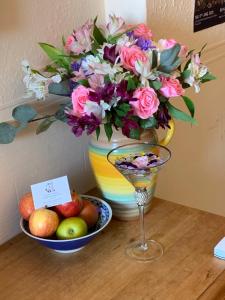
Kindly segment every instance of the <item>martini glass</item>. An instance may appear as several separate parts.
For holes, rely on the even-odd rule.
[[[151,189],[152,182],[156,179],[158,172],[171,157],[171,151],[165,147],[156,144],[144,143],[133,143],[120,146],[115,148],[110,151],[107,156],[108,161],[135,187],[135,197],[137,205],[138,205],[140,222],[140,240],[130,243],[126,248],[126,254],[133,259],[146,262],[158,259],[163,255],[163,248],[160,243],[152,239],[148,240],[145,238],[144,217],[144,207],[149,197],[149,192]]]

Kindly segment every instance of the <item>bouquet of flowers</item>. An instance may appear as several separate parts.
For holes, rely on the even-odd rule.
[[[126,24],[122,18],[112,15],[105,26],[97,26],[97,19],[87,22],[71,34],[67,39],[63,39],[63,50],[45,43],[39,43],[52,62],[42,70],[33,70],[25,60],[22,64],[25,75],[24,80],[29,96],[34,96],[39,99],[44,99],[47,93],[51,93],[70,97],[66,103],[60,105],[59,109],[52,116],[45,116],[37,129],[37,133],[44,131],[56,120],[67,122],[76,136],[81,136],[84,131],[88,134],[95,132],[99,136],[101,123],[109,140],[114,130],[121,129],[123,134],[129,138],[138,139],[142,130],[148,128],[169,127],[169,120],[173,118],[195,123],[194,114],[194,104],[185,94],[186,88],[193,87],[198,94],[201,84],[215,78],[200,61],[201,55],[204,47],[198,52],[191,50],[173,39],[162,39],[154,42],[152,31],[144,24],[132,25]],[[37,112],[30,105],[21,105],[14,109],[13,116],[18,122],[18,127],[5,123],[0,123],[0,142],[5,139],[6,143],[12,141],[17,131],[36,118]],[[173,105],[171,99],[175,97],[181,97],[187,107],[188,113],[181,111]],[[9,139],[5,138],[9,132]]]

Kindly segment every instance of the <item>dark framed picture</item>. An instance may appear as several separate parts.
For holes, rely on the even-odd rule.
[[[225,0],[197,0],[195,1],[194,22],[194,32],[196,32],[222,23],[225,22]]]

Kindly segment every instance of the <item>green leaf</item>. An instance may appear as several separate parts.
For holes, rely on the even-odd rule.
[[[39,134],[47,130],[56,120],[56,118],[51,116],[52,117],[49,117],[43,120],[38,126],[36,130],[36,134]]]
[[[135,130],[133,127],[130,131],[129,136],[129,138],[139,140],[140,138],[140,129],[139,128],[135,128]]]
[[[156,68],[158,63],[158,52],[155,50],[153,50],[152,53],[152,69]]]
[[[185,69],[181,74],[183,79],[185,79],[189,78],[191,74],[191,70],[187,69]]]
[[[16,135],[17,129],[17,128],[5,122],[1,123],[0,124],[0,144],[7,144],[11,143],[14,139]]]
[[[44,69],[44,71],[51,73],[58,73],[58,72],[57,68],[54,67],[50,65],[47,65]]]
[[[194,117],[195,111],[194,103],[193,103],[191,99],[186,96],[182,96],[183,99],[192,117]]]
[[[86,87],[89,87],[89,83],[87,79],[80,79],[82,80],[78,80],[77,82],[82,85]]]
[[[188,122],[192,123],[193,124],[197,124],[197,121],[189,115],[175,107],[169,102],[167,102],[166,105],[168,109],[169,113],[173,118]]]
[[[127,87],[127,91],[135,90],[137,86],[136,85],[136,84],[135,80],[131,77],[129,77],[127,81],[128,81]]]
[[[202,53],[203,52],[207,45],[207,43],[205,43],[202,47],[200,51],[199,52],[199,57],[201,57]]]
[[[65,81],[62,81],[58,83],[53,82],[49,84],[48,88],[48,92],[51,94],[63,96],[70,96],[70,90],[69,81],[67,80],[63,80]]]
[[[62,43],[64,47],[66,43],[66,41],[64,35],[62,35]]]
[[[130,104],[126,103],[123,103],[119,105],[118,108],[123,111],[127,113],[130,109]]]
[[[92,48],[91,52],[95,55],[99,54],[98,53],[97,49],[99,49],[101,47],[97,41],[95,40],[93,40],[92,47]]]
[[[130,109],[130,105],[126,103],[122,103],[122,104],[118,106],[115,110],[118,116],[121,117],[126,116],[128,112]]]
[[[150,118],[143,120],[143,118],[140,122],[140,124],[143,129],[154,128],[156,126],[157,122],[155,118],[154,117],[150,117]]]
[[[119,118],[116,114],[115,118],[115,122],[114,120],[116,126],[121,128],[123,126],[123,122],[122,122],[121,118]]]
[[[163,72],[168,73],[169,73],[177,68],[181,63],[181,61],[178,55],[180,51],[181,47],[179,44],[177,44],[172,47],[172,48],[162,51],[160,57],[160,64],[158,69]]]
[[[60,66],[64,67],[68,70],[70,70],[70,65],[71,61],[70,57],[66,57],[63,51],[57,48],[52,45],[45,43],[39,43],[40,46],[43,50],[48,56],[52,61]]]
[[[96,131],[96,135],[98,141],[99,138],[100,132],[100,127],[97,127],[95,131]]]
[[[107,42],[107,41],[103,35],[100,30],[94,22],[93,38],[94,36],[95,42],[96,40],[98,44],[101,45],[106,42]]]
[[[155,80],[153,81],[149,81],[150,85],[154,90],[158,90],[162,87],[162,83],[159,81]]]
[[[216,78],[214,75],[208,72],[201,78],[201,82],[203,83],[213,80],[217,79]]]
[[[169,99],[161,95],[158,96],[158,97],[160,101],[160,103],[166,103],[168,100]]]
[[[106,84],[111,82],[109,75],[108,74],[104,76],[104,83]]]
[[[20,105],[13,109],[12,114],[13,118],[18,121],[22,123],[26,123],[34,119],[37,115],[37,114],[36,110],[32,107],[28,105]]]
[[[107,123],[103,125],[105,126],[104,127],[106,135],[108,139],[108,141],[110,141],[113,133],[112,126],[112,124],[111,123]]]

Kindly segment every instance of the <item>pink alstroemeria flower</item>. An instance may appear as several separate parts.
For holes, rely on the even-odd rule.
[[[175,44],[179,44],[176,40],[172,39],[160,39],[158,42],[160,49],[163,50],[172,48]],[[183,59],[184,58],[187,56],[188,52],[188,47],[185,45],[181,45],[180,43],[181,48],[179,53],[178,56]]]

